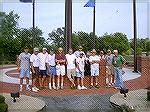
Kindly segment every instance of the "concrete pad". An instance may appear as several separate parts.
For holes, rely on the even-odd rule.
[[[110,102],[118,106],[120,106],[124,104],[125,104],[131,108],[135,109],[137,112],[150,112],[150,101],[147,101],[147,90],[145,89],[141,89],[139,90],[131,91],[128,93],[126,98],[124,98],[124,95],[119,93],[116,94],[110,97]]]
[[[45,107],[46,105],[44,101],[40,99],[37,98],[24,95],[20,95],[20,97],[18,98],[16,98],[16,102],[13,102],[13,98],[9,95],[11,94],[3,93],[2,95],[6,98],[5,101],[8,105],[8,111],[11,112],[35,112],[39,111]]]

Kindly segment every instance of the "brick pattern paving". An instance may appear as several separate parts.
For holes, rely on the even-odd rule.
[[[100,93],[104,93],[102,94],[109,93],[115,93],[119,91],[113,88],[106,88],[105,83],[105,62],[100,63],[104,66],[100,66],[101,72],[99,78],[99,83],[100,87],[99,89],[95,89],[79,90],[74,90],[70,89],[68,85],[69,85],[70,82],[69,82],[67,77],[65,77],[65,89],[63,90],[57,90],[59,91],[53,90],[49,90],[47,89],[41,90],[37,93],[33,92],[30,91],[30,92],[23,91],[22,94],[34,95],[47,96],[52,96],[69,95],[78,95],[85,94]],[[140,63],[141,65],[141,77],[132,80],[126,81],[125,82],[126,87],[130,89],[128,90],[135,90],[149,87],[150,85],[150,58],[142,58]],[[13,91],[19,91],[19,85],[15,84],[6,83],[0,82],[0,89],[1,87],[0,92],[2,93],[4,92],[9,93]],[[7,72],[7,76],[8,75],[12,77],[18,77],[18,75],[16,74],[11,74],[9,73],[14,73],[18,71],[15,70]],[[90,83],[90,77],[88,76],[86,76],[84,80],[86,86],[88,87]],[[46,84],[47,86],[47,81]]]

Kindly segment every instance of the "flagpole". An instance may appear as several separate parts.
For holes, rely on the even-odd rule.
[[[133,26],[134,30],[134,72],[138,72],[137,69],[137,53],[136,49],[137,35],[137,29],[136,24],[137,26],[136,21],[136,0],[133,0],[133,24],[134,28]]]
[[[72,0],[65,0],[65,36],[64,34],[66,41],[66,45],[65,49],[66,47],[65,51],[67,54],[68,49],[72,47],[71,46],[72,42],[71,44],[72,36]]]
[[[93,47],[94,49],[96,45],[95,32],[95,5],[93,8],[93,38],[94,42]]]
[[[33,12],[33,16],[32,27],[32,48],[34,48],[34,44],[35,32],[35,0],[33,0],[32,4],[33,6],[33,10],[32,8]]]

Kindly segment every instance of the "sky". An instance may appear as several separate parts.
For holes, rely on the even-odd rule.
[[[96,0],[96,35],[101,36],[105,34],[106,32],[109,34],[117,32],[121,32],[127,35],[128,39],[134,38],[133,37],[133,13],[132,6],[133,8],[132,0]],[[36,1],[35,8],[35,22],[36,26],[42,30],[44,34],[42,35],[46,38],[48,38],[48,33],[52,32],[52,30],[54,30],[60,27],[64,27],[65,23],[65,0],[34,0]],[[73,2],[72,11],[73,9],[72,16],[72,32],[83,31],[88,33],[92,32],[93,22],[93,8],[89,7],[82,7],[89,1],[87,0],[72,0]],[[32,26],[32,4],[30,3],[22,3],[18,1],[20,0],[0,0],[0,10],[4,12],[8,13],[13,10],[15,14],[16,13],[20,16],[18,27],[23,28],[31,28]],[[150,23],[148,18],[150,18],[150,10],[150,0],[137,0],[136,6],[137,16],[137,37],[139,38],[143,38],[150,37]],[[148,2],[149,4],[149,9],[148,6]]]

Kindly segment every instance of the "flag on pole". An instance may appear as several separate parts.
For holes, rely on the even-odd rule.
[[[20,2],[28,3],[32,3],[32,0],[20,0]]]
[[[95,7],[95,0],[90,0],[83,6],[86,7]]]

